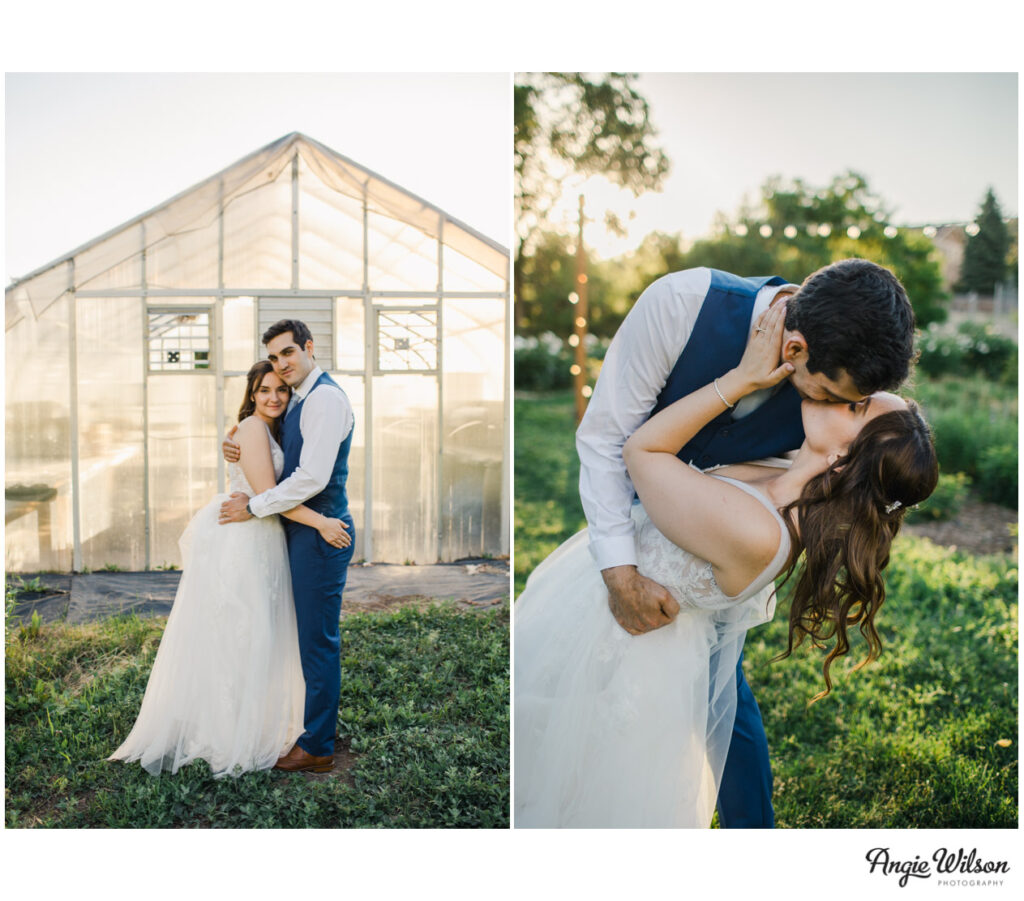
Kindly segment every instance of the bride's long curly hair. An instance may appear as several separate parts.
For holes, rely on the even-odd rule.
[[[808,636],[815,647],[822,648],[835,637],[822,666],[826,688],[811,700],[817,701],[833,689],[829,671],[833,660],[850,652],[848,627],[858,625],[868,645],[868,656],[856,666],[856,670],[880,656],[881,641],[873,622],[886,597],[882,572],[890,560],[890,548],[908,508],[928,498],[938,482],[938,465],[931,433],[914,402],[908,401],[908,409],[881,415],[867,423],[849,447],[847,454],[807,482],[799,498],[781,510],[792,538],[792,551],[782,586],[795,574],[802,551],[805,559],[792,591],[788,647],[777,659],[788,657]]]
[[[238,423],[242,422],[246,418],[254,414],[255,410],[255,393],[262,383],[264,377],[269,373],[274,373],[273,365],[268,360],[259,360],[248,371],[244,398],[238,413]],[[279,440],[280,423],[283,419],[283,413],[270,424],[271,433],[275,440]]]

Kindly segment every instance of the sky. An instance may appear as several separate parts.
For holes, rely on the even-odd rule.
[[[1005,215],[1018,213],[1018,105],[1016,73],[717,73],[695,74],[651,73],[639,75],[637,88],[650,104],[650,116],[673,167],[662,191],[635,198],[596,179],[586,188],[589,216],[597,221],[587,229],[587,243],[605,257],[629,250],[649,231],[680,232],[690,241],[709,232],[717,211],[734,214],[744,200],[757,200],[761,184],[771,175],[803,179],[809,186],[822,187],[847,169],[858,170],[891,210],[896,225],[922,225],[972,221],[989,186],[993,187]],[[609,237],[601,222],[601,209],[606,205],[617,211],[630,230],[627,239]],[[562,207],[566,223],[575,221],[578,191],[568,188]]]
[[[6,273],[8,280],[22,276],[145,211],[287,133],[298,130],[420,196],[502,244],[511,247],[510,79],[506,73],[307,73],[19,73],[6,76]],[[1006,215],[1018,214],[1017,79],[1016,73],[659,73],[640,74],[636,85],[651,105],[651,118],[673,167],[662,191],[634,198],[597,178],[588,183],[588,244],[603,258],[632,249],[649,231],[681,232],[688,241],[708,233],[717,211],[734,213],[745,198],[753,201],[766,177],[776,174],[822,187],[848,167],[860,172],[894,212],[897,225],[971,221],[991,184]],[[604,207],[614,209],[629,229],[626,238],[610,236],[601,223]],[[566,223],[575,222],[577,184],[567,183],[562,210]]]
[[[298,130],[438,207],[508,248],[511,218],[511,82],[509,74],[382,73],[340,74],[8,73],[6,79],[6,278],[19,278],[160,203],[288,133]]]

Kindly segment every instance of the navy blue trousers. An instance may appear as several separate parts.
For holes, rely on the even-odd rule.
[[[306,692],[305,701],[304,731],[297,744],[313,756],[333,756],[340,694],[340,638],[339,625],[342,595],[355,542],[353,518],[347,513],[340,518],[347,526],[353,542],[345,549],[332,547],[311,527],[285,521],[301,660]]]
[[[743,673],[743,655],[741,651],[736,672],[737,706],[735,723],[717,800],[720,828],[774,828],[774,812],[772,804],[772,777],[766,735],[758,706]]]

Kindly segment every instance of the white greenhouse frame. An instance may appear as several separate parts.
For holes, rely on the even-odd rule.
[[[165,202],[14,282],[6,291],[8,367],[20,351],[10,340],[11,331],[25,316],[39,318],[58,301],[68,298],[68,331],[71,569],[102,567],[104,560],[87,559],[83,552],[82,463],[80,456],[80,373],[79,300],[114,298],[137,299],[142,323],[142,489],[145,514],[144,564],[147,571],[167,559],[154,548],[151,484],[151,376],[215,379],[215,432],[220,435],[233,410],[228,397],[247,370],[226,365],[225,303],[252,302],[252,362],[265,356],[260,340],[260,311],[263,300],[277,300],[300,311],[305,300],[328,299],[333,342],[330,349],[331,374],[362,382],[363,397],[353,399],[363,420],[362,522],[357,519],[357,558],[379,561],[375,548],[375,428],[376,382],[395,373],[378,366],[377,316],[388,309],[433,313],[436,318],[436,366],[401,376],[434,380],[437,399],[433,494],[436,498],[436,560],[452,559],[445,537],[442,489],[455,464],[445,454],[445,317],[453,301],[502,303],[503,321],[486,324],[493,347],[499,336],[503,345],[501,365],[500,533],[471,553],[455,556],[508,555],[510,544],[510,325],[509,250],[427,202],[302,134],[293,132]],[[289,165],[291,184],[291,278],[289,287],[225,283],[225,196],[244,197],[244,185],[281,179]],[[362,205],[362,284],[312,288],[303,285],[301,248],[300,159],[311,175],[332,180],[323,184]],[[211,214],[216,217],[216,285],[197,287],[162,287],[148,283],[149,256],[157,241],[185,234],[189,223],[173,223],[160,238],[147,237],[147,227],[192,197],[214,196],[197,231],[212,227]],[[375,289],[371,255],[371,220],[371,216],[417,229],[436,245],[437,282],[431,289]],[[208,310],[210,334],[208,368],[170,372],[151,369],[148,313],[159,310],[187,311]],[[362,367],[341,368],[339,311],[344,300],[361,301],[363,310]],[[97,276],[86,276],[84,285],[75,278],[79,257],[113,239],[129,239],[133,257],[115,259],[101,275],[111,283],[104,287],[88,287]],[[445,274],[458,258],[480,268],[488,287],[478,290],[445,288]],[[139,274],[138,283],[120,287],[106,274],[130,263]],[[216,490],[225,491],[226,467],[217,448]],[[485,504],[484,498],[459,497],[451,502],[458,508]],[[62,267],[66,274],[61,291],[49,287]],[[8,428],[10,432],[12,398],[8,394]],[[12,559],[8,542],[8,570],[20,562]],[[40,537],[40,561],[46,563]]]

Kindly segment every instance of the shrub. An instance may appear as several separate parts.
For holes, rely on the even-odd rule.
[[[933,494],[916,508],[909,511],[906,518],[908,522],[938,521],[952,519],[959,511],[968,495],[970,483],[969,477],[964,473],[944,473],[939,475],[939,481]]]
[[[981,496],[986,500],[1015,508],[1017,507],[1018,480],[1018,458],[1016,445],[1012,443],[1001,443],[986,447],[981,451],[977,465],[978,474],[977,481]]]
[[[517,390],[548,391],[570,387],[574,379],[570,371],[572,359],[559,338],[551,333],[545,333],[541,338],[516,336],[514,356],[514,385]]]
[[[515,370],[514,383],[516,390],[541,391],[557,391],[573,386],[574,380],[571,369],[575,361],[575,352],[564,345],[561,339],[550,331],[538,337],[528,336],[516,336],[514,360]],[[588,380],[591,384],[596,380],[609,343],[592,334],[587,334],[583,342],[587,352],[587,364],[586,369]]]
[[[934,325],[925,330],[919,342],[920,356],[917,365],[919,371],[931,377],[978,375],[1003,384],[1017,384],[1018,345],[1013,339],[996,333],[988,323],[966,322],[961,324],[955,333],[942,332]]]
[[[982,409],[971,410],[958,407],[945,408],[930,409],[928,418],[934,432],[936,449],[941,469],[946,472],[964,472],[977,482],[979,478],[979,465],[984,449],[997,445],[1015,445],[1017,436],[1017,417],[1007,417]]]

